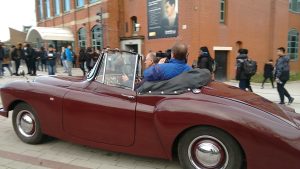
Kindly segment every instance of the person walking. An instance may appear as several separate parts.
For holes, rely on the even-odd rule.
[[[290,60],[289,56],[285,54],[285,48],[283,47],[279,47],[277,50],[277,54],[279,57],[276,62],[275,67],[275,79],[277,84],[277,88],[279,95],[280,99],[280,103],[278,104],[285,104],[284,97],[286,96],[288,99],[288,104],[289,104],[293,103],[294,99],[294,98],[290,96],[289,92],[284,87],[286,83],[289,79],[290,73],[289,60]]]
[[[7,68],[10,74],[11,77],[13,73],[12,72],[11,67],[10,69],[11,64],[11,60],[10,49],[6,47],[4,47],[4,50],[5,52],[2,64],[2,68],[4,72],[4,68]]]
[[[74,60],[74,58],[72,50],[72,46],[69,44],[67,48],[65,50],[66,57],[67,67],[67,71],[69,76],[72,76],[73,58]]]
[[[86,74],[85,66],[86,58],[86,53],[84,48],[81,48],[79,54],[80,69],[82,70],[83,74],[84,77]]]
[[[253,92],[250,82],[251,78],[246,72],[244,68],[245,61],[249,60],[248,59],[248,50],[246,49],[239,49],[237,58],[236,59],[236,80],[239,80],[239,88],[244,90],[248,89],[251,92]]]
[[[3,77],[4,73],[3,74],[3,69],[2,64],[3,66],[3,61],[5,54],[5,50],[3,46],[3,43],[0,42],[0,77]]]
[[[204,46],[200,48],[200,52],[197,63],[197,67],[201,69],[208,69],[212,74],[213,70],[213,60],[211,56],[207,47],[205,46]]]
[[[41,47],[39,52],[39,56],[41,60],[41,71],[43,71],[47,72],[47,56],[48,56],[47,52],[44,47]]]
[[[48,75],[55,75],[55,69],[56,59],[56,55],[54,51],[54,49],[52,45],[49,45],[47,56],[48,70]]]
[[[268,78],[269,79],[270,79],[272,87],[273,89],[274,87],[274,81],[273,72],[274,68],[273,64],[273,60],[272,59],[268,61],[270,62],[265,63],[264,68],[264,80],[263,80],[261,88],[263,89],[264,88],[264,84]]]
[[[15,71],[14,75],[19,76],[18,72],[20,65],[22,57],[23,59],[24,57],[24,50],[22,49],[22,45],[23,44],[19,43],[17,48],[12,52],[12,60],[16,61],[15,62]]]
[[[15,67],[16,67],[15,64],[16,64],[14,60],[12,58],[12,53],[16,50],[16,46],[14,45],[12,45],[10,50],[10,54],[11,64],[12,72],[16,72]],[[14,73],[13,74],[14,76]]]

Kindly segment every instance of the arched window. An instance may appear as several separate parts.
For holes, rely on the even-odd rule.
[[[289,31],[288,36],[288,49],[287,51],[289,55],[291,60],[295,60],[298,59],[298,53],[299,49],[298,51],[299,45],[299,32],[295,29],[293,29]]]
[[[84,28],[80,28],[78,32],[78,42],[79,48],[86,48],[86,29]]]
[[[103,48],[103,34],[102,27],[101,27],[98,25],[97,25],[93,27],[92,32],[92,47],[99,50]]]

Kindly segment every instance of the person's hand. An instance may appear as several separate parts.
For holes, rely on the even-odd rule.
[[[165,62],[167,58],[163,58],[159,60],[158,64],[161,64],[165,63]]]
[[[128,76],[124,74],[123,73],[122,78],[123,82],[125,82],[129,80]]]
[[[276,78],[275,81],[280,84],[282,84],[282,80],[281,82],[279,78]]]

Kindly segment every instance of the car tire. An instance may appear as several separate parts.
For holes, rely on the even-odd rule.
[[[13,109],[12,121],[14,129],[15,132],[20,139],[24,142],[30,144],[38,144],[42,142],[44,138],[44,134],[42,133],[40,123],[36,113],[31,106],[25,103],[20,103]]]
[[[180,139],[178,145],[178,156],[181,166],[185,169],[241,169],[243,164],[243,160],[244,160],[242,151],[238,143],[230,135],[219,129],[212,127],[197,127],[187,131]]]

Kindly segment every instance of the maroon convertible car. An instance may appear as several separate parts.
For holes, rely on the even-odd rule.
[[[300,169],[300,116],[292,109],[272,102],[253,93],[243,91],[235,87],[218,82],[211,82],[197,89],[189,88],[184,92],[168,91],[173,93],[149,91],[143,92],[136,90],[135,84],[142,75],[141,57],[133,53],[120,51],[105,51],[89,74],[85,77],[40,76],[31,81],[17,81],[6,84],[1,90],[1,95],[3,107],[0,111],[1,116],[7,117],[12,110],[12,122],[15,132],[22,141],[31,144],[41,143],[46,135],[93,147],[120,152],[179,161],[183,169]]]

